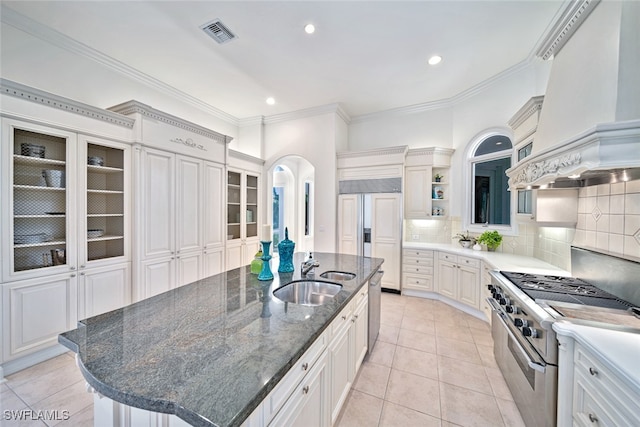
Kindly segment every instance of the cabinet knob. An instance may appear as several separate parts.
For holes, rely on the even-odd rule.
[[[304,386],[302,390],[303,394],[307,394],[309,391],[309,386]]]
[[[81,269],[85,268],[85,265],[81,265],[80,267]]]
[[[594,368],[593,367],[589,367],[589,373],[593,376],[594,376],[598,375],[598,371]]]
[[[76,270],[76,267],[75,266],[71,266],[70,269],[70,270],[74,271],[72,270]]]
[[[598,421],[598,417],[591,413],[588,414],[589,420],[593,423],[597,423]]]
[[[83,276],[86,274],[83,272],[79,274],[82,276]]]
[[[342,315],[342,319],[345,320],[346,320],[347,316],[346,315]]]
[[[308,363],[305,363],[302,365],[302,368],[305,372],[308,368]]]
[[[72,277],[72,278],[77,276],[75,275],[77,274],[71,274],[70,277]]]

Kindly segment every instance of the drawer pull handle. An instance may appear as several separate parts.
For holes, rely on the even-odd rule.
[[[593,376],[594,376],[598,375],[598,371],[592,367],[589,367],[589,373]]]
[[[589,420],[593,423],[597,423],[598,421],[598,419],[594,414],[590,413],[588,414]]]
[[[305,363],[302,365],[302,368],[305,372],[308,368],[308,363]]]
[[[303,386],[302,392],[303,390],[303,394],[307,394],[309,391],[309,386],[305,386],[304,388]]]
[[[346,320],[347,316],[345,315],[343,315],[341,316],[343,320]]]

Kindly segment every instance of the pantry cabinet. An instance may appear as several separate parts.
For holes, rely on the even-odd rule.
[[[405,178],[404,195],[404,219],[440,219],[449,216],[449,207],[450,191],[449,187],[450,177],[450,160],[453,150],[433,147],[434,148],[412,149],[407,151],[404,172]]]

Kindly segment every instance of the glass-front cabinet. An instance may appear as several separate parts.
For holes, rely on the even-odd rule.
[[[227,193],[227,240],[251,238],[258,236],[258,176],[245,172],[239,172],[228,170]]]
[[[123,261],[128,254],[127,246],[128,208],[128,165],[130,161],[129,145],[86,137],[74,133],[6,119],[3,121],[2,174],[2,205],[8,207],[2,211],[3,249],[3,282],[84,268],[103,260]]]

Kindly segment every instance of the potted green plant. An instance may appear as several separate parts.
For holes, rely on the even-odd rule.
[[[474,243],[474,239],[467,230],[466,232],[462,233],[457,233],[453,238],[453,239],[457,239],[461,246],[465,248],[470,248]]]
[[[441,181],[443,177],[444,176],[438,173],[434,175],[435,182],[441,182]]]
[[[483,244],[487,246],[488,251],[494,251],[501,244],[502,240],[502,235],[498,231],[492,230],[494,231],[486,231],[481,234],[477,239],[477,243]]]

